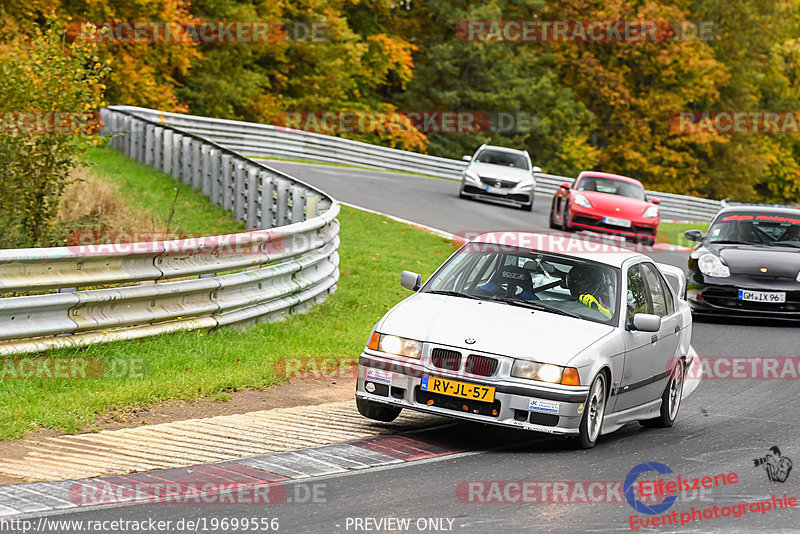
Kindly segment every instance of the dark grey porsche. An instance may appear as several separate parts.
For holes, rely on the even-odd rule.
[[[689,258],[687,281],[687,299],[694,314],[703,314],[800,320],[800,210],[781,207],[740,205],[723,208],[714,218],[705,237],[700,230],[685,231],[685,238],[697,242]]]

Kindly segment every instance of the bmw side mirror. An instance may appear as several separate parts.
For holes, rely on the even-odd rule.
[[[420,274],[409,271],[401,271],[400,282],[401,286],[407,289],[412,291],[416,291],[420,289],[422,284],[422,278]]]
[[[632,330],[647,332],[658,332],[661,325],[661,317],[656,315],[640,313],[638,313],[633,316],[632,323]]]
[[[468,162],[472,161],[472,157],[468,155],[464,155],[463,157],[462,155],[462,160]]]
[[[703,235],[701,231],[696,229],[693,229],[685,231],[684,236],[687,240],[691,241],[695,241],[695,242],[703,240]]]
[[[565,183],[560,184],[560,188],[567,190],[569,190],[571,186],[570,185],[568,182],[563,182]]]

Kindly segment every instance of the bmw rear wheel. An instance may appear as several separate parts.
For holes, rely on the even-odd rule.
[[[593,447],[600,435],[605,413],[607,394],[607,382],[605,374],[601,372],[597,375],[592,383],[582,419],[579,428],[578,442],[581,449],[589,449]]]
[[[659,417],[640,421],[641,425],[646,427],[667,428],[673,426],[678,414],[682,398],[684,381],[684,363],[682,359],[678,359],[670,373],[668,382],[662,397],[661,407]]]

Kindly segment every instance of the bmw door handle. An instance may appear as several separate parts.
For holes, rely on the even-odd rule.
[[[658,340],[658,336],[654,334],[651,338],[651,343],[655,344]]]

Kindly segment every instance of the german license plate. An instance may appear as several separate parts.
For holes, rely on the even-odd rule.
[[[427,375],[422,375],[421,389],[432,393],[436,393],[450,396],[486,402],[494,402],[495,388],[434,377]]]
[[[604,223],[610,225],[629,228],[632,225],[630,220],[612,217],[604,217],[603,220]]]
[[[488,186],[486,188],[486,193],[493,194],[504,194],[506,193],[502,190],[504,189]]]
[[[786,292],[776,292],[754,291],[742,289],[739,289],[738,294],[738,299],[745,301],[776,303],[784,303],[786,300]]]

